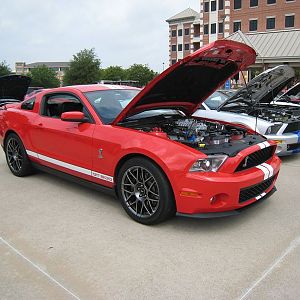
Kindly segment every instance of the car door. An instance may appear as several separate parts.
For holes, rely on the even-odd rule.
[[[40,113],[32,125],[29,134],[34,153],[35,153],[42,164],[49,165],[57,169],[83,177],[89,176],[92,165],[92,158],[93,134],[95,127],[93,120],[90,116],[83,102],[77,96],[67,93],[59,93],[55,94],[46,94],[41,101]],[[62,121],[60,117],[62,113],[69,111],[84,111],[89,121],[83,123]]]

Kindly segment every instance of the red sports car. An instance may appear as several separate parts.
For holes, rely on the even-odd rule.
[[[0,140],[5,152],[8,165],[12,173],[17,176],[24,176],[30,174],[34,166],[115,192],[125,210],[132,219],[144,224],[156,224],[176,214],[187,216],[201,217],[221,216],[240,213],[241,209],[269,196],[276,190],[274,186],[280,167],[280,160],[274,153],[276,147],[275,143],[266,141],[264,137],[244,127],[238,127],[228,123],[214,122],[191,116],[202,102],[228,79],[255,62],[255,51],[246,45],[231,41],[216,41],[190,55],[165,71],[142,90],[130,87],[103,85],[88,85],[64,87],[41,91],[33,97],[22,102],[3,105],[0,111]],[[7,99],[12,91],[8,90],[2,93]],[[10,98],[23,98],[19,95]],[[28,83],[24,78],[24,84]]]

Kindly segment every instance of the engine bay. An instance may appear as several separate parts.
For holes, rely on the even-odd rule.
[[[252,135],[247,133],[247,130],[230,125],[226,125],[216,122],[212,122],[195,118],[189,118],[182,116],[161,116],[146,118],[122,123],[121,125],[128,128],[132,128],[149,133],[149,134],[172,140],[188,146],[207,154],[225,154],[230,156],[234,156],[242,150],[254,144],[264,141],[266,140],[259,135]]]
[[[244,113],[251,116],[260,118],[270,122],[280,122],[285,123],[289,122],[300,121],[300,109],[296,107],[281,106],[274,104],[261,104],[253,106],[249,105],[245,105],[245,103],[238,102],[236,103],[231,103],[222,107],[222,111],[228,111],[236,113]]]

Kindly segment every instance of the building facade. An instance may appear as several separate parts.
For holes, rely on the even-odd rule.
[[[245,33],[252,33],[269,32],[283,30],[300,29],[300,0],[208,0],[200,0],[200,12],[198,16],[195,13],[192,20],[188,18],[187,10],[177,15],[177,21],[175,16],[167,20],[169,24],[169,31],[171,35],[169,38],[170,44],[170,64],[171,64],[187,55],[187,53],[179,51],[178,45],[181,41],[178,36],[172,37],[177,26],[188,26],[189,22],[192,29],[190,38],[192,42],[191,52],[203,46],[218,39],[226,38],[233,33],[239,30]],[[181,53],[175,55],[175,49]],[[185,18],[178,20],[178,15]],[[192,15],[191,11],[188,12]]]
[[[166,20],[169,24],[169,64],[171,65],[188,55],[194,51],[200,48],[200,24],[199,13],[192,9],[189,8],[181,12]]]
[[[69,62],[38,62],[27,64],[24,62],[16,62],[15,65],[15,70],[16,74],[20,75],[22,74],[26,74],[36,67],[44,65],[48,67],[50,69],[56,72],[57,78],[62,82],[66,69],[68,69],[70,64]]]

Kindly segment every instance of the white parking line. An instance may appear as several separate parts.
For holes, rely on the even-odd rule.
[[[243,300],[247,298],[260,283],[268,276],[273,272],[275,268],[281,264],[281,263],[285,258],[288,255],[292,252],[299,246],[300,246],[300,236],[292,241],[287,249],[283,252],[281,256],[279,256],[271,266],[263,272],[263,274],[253,283],[239,299],[239,300]]]
[[[10,244],[5,240],[1,237],[0,236],[0,240],[3,243],[20,256],[30,264],[36,269],[44,275],[49,279],[60,287],[73,297],[78,300],[80,300],[80,298],[73,293],[56,280],[50,275],[43,270],[36,264],[26,257],[19,251]]]

